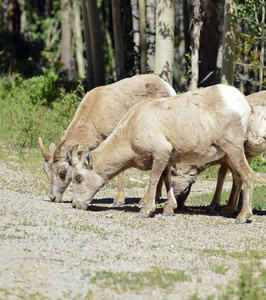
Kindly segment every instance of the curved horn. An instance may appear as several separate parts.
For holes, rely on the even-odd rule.
[[[61,148],[66,141],[68,139],[63,139],[65,140],[62,140],[56,148],[53,154],[53,160],[54,162],[58,160],[59,160],[60,156],[60,154]]]
[[[72,149],[71,152],[71,165],[73,166],[77,165],[78,161],[78,151],[79,145],[76,144]]]
[[[48,153],[43,144],[41,137],[38,137],[38,140],[42,154],[46,162],[47,161],[50,159],[51,155]]]

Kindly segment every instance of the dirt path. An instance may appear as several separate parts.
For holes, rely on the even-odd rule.
[[[163,203],[159,204],[154,217],[146,219],[137,219],[138,202],[145,189],[131,189],[127,191],[128,198],[123,208],[112,208],[112,201],[115,191],[108,189],[101,191],[97,196],[99,200],[93,202],[90,211],[73,210],[68,202],[60,204],[50,203],[47,198],[47,183],[37,180],[25,171],[15,170],[17,166],[8,165],[0,160],[0,295],[0,299],[153,299],[190,299],[195,293],[200,300],[213,295],[215,300],[230,282],[236,283],[239,277],[239,265],[257,258],[261,265],[266,265],[265,248],[265,212],[255,215],[252,224],[235,225],[235,219],[206,215],[202,207],[195,208],[186,213],[178,213],[173,217],[165,218],[161,216]],[[193,188],[192,193],[207,192],[214,187],[214,182],[199,182]],[[69,199],[69,192],[64,198]],[[266,182],[262,177],[261,184]]]

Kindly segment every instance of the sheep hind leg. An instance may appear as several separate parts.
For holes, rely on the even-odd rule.
[[[114,199],[113,206],[116,207],[122,206],[125,202],[126,194],[125,196],[124,183],[124,172],[122,172],[118,174],[118,191]]]
[[[163,172],[166,167],[168,162],[164,160],[155,159],[153,162],[152,168],[150,174],[150,184],[147,192],[148,196],[148,201],[147,201],[145,206],[141,208],[140,212],[138,214],[139,217],[148,217],[152,211],[153,212],[155,209],[155,200],[158,183]]]
[[[231,165],[230,168],[233,178],[233,183],[231,191],[229,200],[226,206],[222,209],[221,214],[224,216],[229,216],[237,211],[237,205],[242,185],[242,181],[240,176],[239,175]]]
[[[226,154],[230,161],[230,164],[234,170],[238,173],[242,181],[243,187],[243,203],[241,211],[238,215],[236,219],[236,223],[242,223],[249,222],[252,216],[252,208],[251,203],[252,199],[253,179],[253,172],[248,163],[245,156],[243,147],[236,146],[229,142],[226,142],[222,145]],[[236,197],[233,198],[235,202]]]

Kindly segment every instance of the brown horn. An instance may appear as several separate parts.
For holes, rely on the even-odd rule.
[[[79,145],[76,144],[72,149],[71,152],[71,165],[73,166],[77,165],[78,161],[78,151]]]
[[[50,159],[51,155],[48,153],[43,144],[41,137],[38,137],[38,140],[42,154],[46,162],[47,161]]]
[[[54,162],[58,160],[59,160],[60,156],[60,154],[61,148],[66,141],[68,139],[63,139],[65,140],[62,140],[56,148],[53,154],[53,160]]]

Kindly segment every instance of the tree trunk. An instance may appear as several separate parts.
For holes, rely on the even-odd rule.
[[[134,44],[135,56],[134,54],[135,60],[134,62],[135,66],[136,74],[139,74],[139,65],[138,56],[140,48],[140,42],[139,23],[139,17],[138,4],[138,0],[131,0],[132,21],[133,31],[133,40]]]
[[[155,62],[155,74],[157,74],[171,85],[172,85],[173,81],[173,71],[174,49],[174,0],[158,0],[156,10],[156,39]]]
[[[92,57],[91,47],[90,34],[89,26],[87,9],[86,0],[82,0],[82,12],[84,27],[84,35],[86,47],[86,52],[87,70],[88,88],[89,90],[93,88],[94,86],[93,74]]]
[[[120,0],[113,0],[111,1],[112,5],[112,9],[113,25],[114,38],[115,50],[116,70],[117,80],[122,80],[125,76],[125,69],[124,56],[124,52],[122,36],[121,23],[120,4]]]
[[[265,1],[263,0],[261,0],[262,8],[262,12],[261,29],[262,29],[261,36],[261,44],[260,59],[260,63],[259,80],[259,91],[262,91],[263,79],[263,74],[264,60],[265,46],[264,42],[265,44]]]
[[[76,0],[74,0],[73,4],[74,24],[75,46],[76,44],[76,58],[78,69],[78,77],[84,79],[85,77],[85,68],[83,52],[83,43],[82,39],[81,22],[80,18],[81,16],[80,7],[80,3]]]
[[[148,43],[147,50],[147,60],[148,72],[154,72],[155,56],[155,29],[156,17],[155,0],[148,0],[146,1],[147,5],[146,13],[147,25],[147,39]]]
[[[144,0],[139,0],[139,16],[140,40],[140,57],[141,73],[143,74],[147,73],[147,44],[146,25],[146,1]]]
[[[61,62],[63,65],[63,70],[69,71],[68,72],[68,77],[70,80],[72,75],[71,72],[71,22],[71,18],[70,14],[71,4],[69,0],[61,0],[61,13],[62,17],[61,32]]]
[[[26,15],[25,4],[25,0],[20,0],[20,8],[21,12],[20,25],[20,33],[23,34],[24,34],[26,26]]]
[[[86,0],[86,4],[88,16],[88,21],[90,33],[90,40],[91,46],[92,60],[93,72],[94,86],[99,86],[105,84],[105,68],[104,64],[103,41],[103,36],[101,31],[101,27],[99,15],[99,11],[97,7],[97,0]]]
[[[216,2],[212,0],[205,0],[201,2],[202,10],[205,12],[202,17],[203,24],[200,36],[199,65],[199,82],[197,86],[204,87],[216,84],[216,71],[216,67],[218,52],[219,43],[218,22],[216,8]]]
[[[115,66],[115,55],[113,46],[112,41],[112,37],[110,31],[110,22],[111,18],[110,3],[111,0],[105,0],[105,19],[104,23],[105,37],[107,45],[108,64],[106,66],[106,74],[108,79],[109,77],[111,82],[116,81],[117,81]]]
[[[4,0],[2,6],[3,4],[4,18],[4,26],[10,33],[15,34],[20,34],[21,16],[21,11],[20,4],[18,0]]]
[[[237,8],[238,0],[225,0],[224,13],[224,17],[223,40],[223,55],[222,59],[221,80],[221,84],[234,85],[235,58],[236,48],[236,24],[232,20],[232,16],[237,16]]]
[[[191,61],[192,76],[190,85],[189,90],[193,90],[197,89],[198,84],[199,72],[199,55],[200,39],[202,24],[203,24],[202,20],[202,16],[200,0],[195,0],[193,4],[194,8],[194,16],[193,39],[193,43]]]

